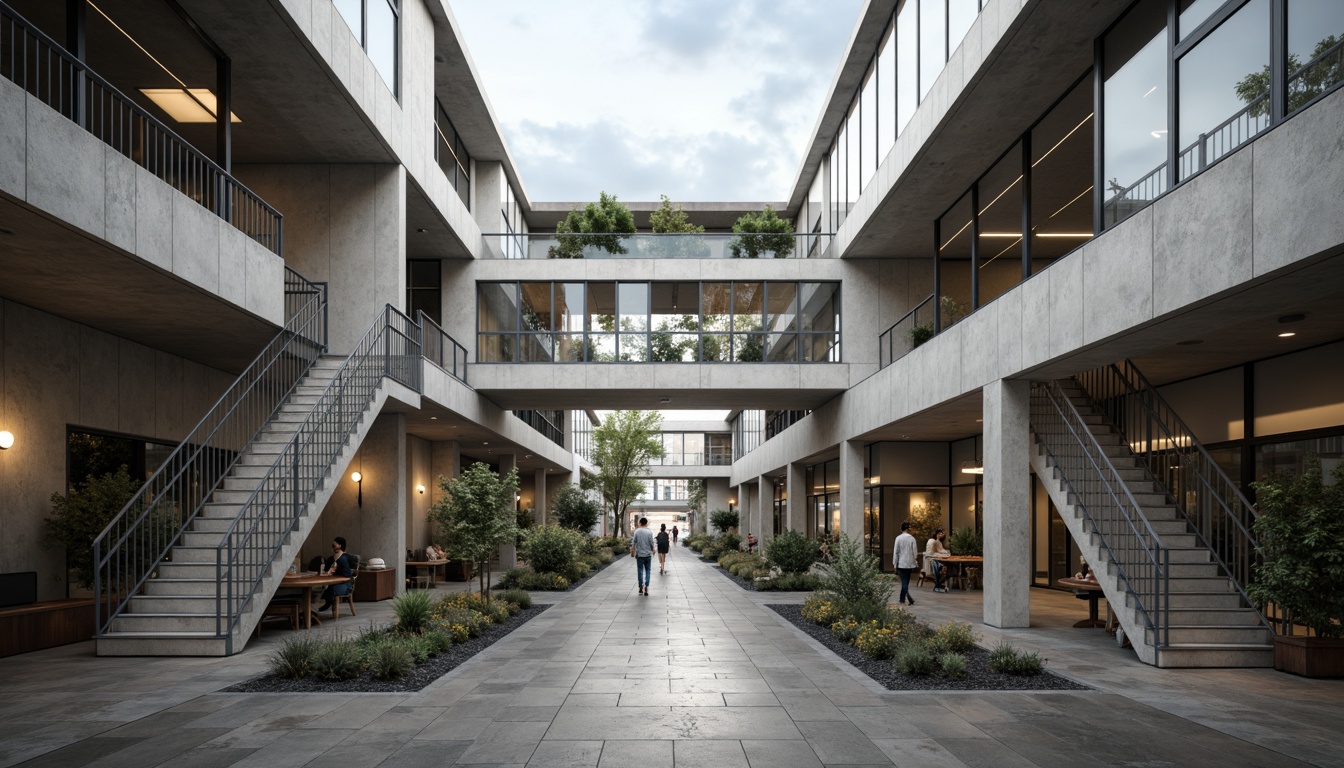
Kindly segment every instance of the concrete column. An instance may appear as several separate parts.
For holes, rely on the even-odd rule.
[[[535,514],[535,523],[540,526],[546,525],[549,506],[547,480],[547,475],[545,469],[538,469],[534,472],[533,495],[533,502]]]
[[[839,466],[840,472],[840,489],[841,531],[852,538],[862,540],[863,530],[863,499],[866,452],[866,445],[860,441],[845,441],[840,444]]]
[[[505,232],[500,202],[503,198],[503,189],[507,182],[502,163],[497,161],[476,161],[474,165],[476,169],[472,182],[477,204],[472,208],[472,213],[482,233],[491,234],[499,234]],[[490,247],[498,249],[498,238],[486,238]]]
[[[983,615],[985,623],[1000,628],[1029,627],[1030,545],[1029,405],[1030,382],[1025,380],[998,380],[983,387],[984,523],[984,574]]]
[[[807,534],[806,527],[806,467],[800,463],[790,463],[787,467],[786,487],[787,495],[786,505],[787,509],[786,528]]]
[[[501,570],[507,570],[517,567],[517,546],[513,541],[499,546],[499,561]],[[499,476],[502,478],[517,467],[516,454],[502,454],[499,458]]]
[[[453,479],[461,475],[461,456],[459,443],[455,441],[438,441],[431,444],[430,473],[427,484],[427,494],[431,505],[438,502],[444,495],[439,483],[440,478]]]
[[[759,547],[763,550],[765,543],[773,536],[773,480],[766,476],[759,476],[757,483],[757,519],[759,523],[757,534]]]

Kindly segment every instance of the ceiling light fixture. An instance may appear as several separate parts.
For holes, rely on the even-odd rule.
[[[660,404],[671,404],[671,398],[664,396],[659,399]]]
[[[962,473],[967,474],[984,475],[984,469],[982,463],[978,461],[967,461],[962,463],[961,468]]]
[[[1296,332],[1284,332],[1278,334],[1278,338],[1288,338],[1296,336]]]
[[[152,101],[178,123],[216,123],[217,103],[215,94],[207,88],[140,88],[140,92]],[[230,123],[242,123],[235,113],[230,112]]]

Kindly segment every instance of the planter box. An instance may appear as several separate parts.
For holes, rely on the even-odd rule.
[[[1344,677],[1344,639],[1276,635],[1273,639],[1275,669],[1307,677],[1319,678],[1330,677]]]
[[[445,580],[450,581],[470,581],[473,577],[473,566],[470,561],[460,560],[448,562],[445,566]]]
[[[396,569],[386,568],[374,570],[361,569],[355,585],[354,600],[361,602],[375,602],[395,597],[396,591]]]

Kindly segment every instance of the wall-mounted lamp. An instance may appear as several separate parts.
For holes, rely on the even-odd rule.
[[[426,485],[421,484],[416,487],[419,494],[424,494],[426,490]]]
[[[14,436],[11,432],[0,430],[0,449],[8,449],[14,445]]]
[[[961,472],[965,474],[973,474],[984,475],[983,463],[976,461],[967,461],[962,463],[961,468]]]
[[[362,508],[362,472],[356,471],[351,474],[351,479],[358,485],[358,491],[357,502],[359,507]]]

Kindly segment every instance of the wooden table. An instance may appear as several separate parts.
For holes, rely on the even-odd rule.
[[[979,566],[983,564],[984,558],[981,556],[963,556],[954,555],[946,557],[932,559],[946,566],[954,566],[948,570],[963,571],[965,567],[972,565]],[[946,584],[953,580],[950,571],[947,578],[944,582]],[[965,585],[962,590],[966,590]]]
[[[436,585],[436,574],[439,567],[445,567],[449,561],[445,559],[441,560],[413,561],[407,561],[406,566],[424,567],[428,569],[429,577],[429,586],[433,589]]]
[[[294,575],[287,575],[283,578],[280,587],[285,588],[297,588],[303,591],[303,601],[305,621],[305,628],[310,628],[315,619],[319,625],[322,621],[313,617],[311,608],[312,592],[314,588],[345,583],[349,581],[351,577],[327,576],[312,572],[307,572]]]
[[[1061,578],[1056,581],[1058,585],[1080,591],[1085,592],[1089,603],[1089,615],[1088,619],[1078,621],[1073,626],[1077,628],[1101,628],[1106,626],[1106,622],[1099,618],[1098,599],[1103,596],[1102,587],[1095,580],[1083,580],[1071,578]]]

